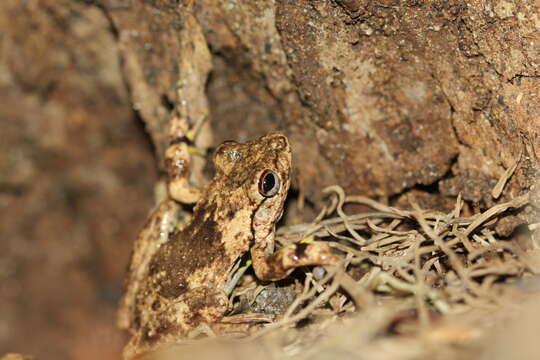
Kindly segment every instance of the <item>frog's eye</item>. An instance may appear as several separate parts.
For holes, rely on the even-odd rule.
[[[262,174],[259,180],[259,192],[262,196],[267,197],[272,197],[278,193],[280,186],[280,180],[278,175],[274,172],[270,170],[265,170]]]

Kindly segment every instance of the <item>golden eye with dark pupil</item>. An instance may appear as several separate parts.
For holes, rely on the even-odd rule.
[[[279,190],[280,186],[280,181],[278,175],[274,172],[270,170],[265,170],[262,174],[259,181],[259,191],[262,196],[267,197],[271,197],[277,194]]]

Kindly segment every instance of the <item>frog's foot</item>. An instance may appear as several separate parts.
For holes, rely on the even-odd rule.
[[[165,153],[165,167],[167,175],[167,183],[169,195],[175,200],[185,204],[194,203],[200,198],[200,190],[189,183],[191,157],[189,151],[189,147],[187,143],[181,141],[176,143],[172,143],[167,149]]]
[[[172,198],[184,204],[195,203],[200,197],[200,190],[189,183],[189,179],[190,175],[191,159],[193,155],[205,156],[207,151],[196,148],[194,144],[196,138],[205,122],[206,117],[201,117],[189,130],[186,120],[176,116],[171,119],[170,139],[170,143],[165,153],[165,167],[167,178],[168,192]]]
[[[284,278],[297,267],[312,265],[331,265],[336,264],[342,259],[333,253],[328,243],[317,241],[316,242],[292,244],[280,249],[271,255],[267,256],[267,250],[261,246],[255,245],[251,250],[254,271],[257,277],[262,280],[269,280],[276,281]]]

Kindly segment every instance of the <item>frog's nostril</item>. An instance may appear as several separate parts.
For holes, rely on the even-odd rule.
[[[271,142],[270,144],[273,150],[283,150],[287,147],[288,141],[286,137],[283,135],[279,134],[274,137],[273,137]]]

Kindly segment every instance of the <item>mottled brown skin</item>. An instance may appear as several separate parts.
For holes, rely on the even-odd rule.
[[[229,282],[233,268],[243,254],[250,250],[255,273],[260,280],[276,280],[286,277],[295,267],[314,264],[329,264],[339,261],[324,243],[292,245],[274,252],[274,234],[275,224],[281,216],[290,181],[291,151],[286,137],[278,133],[271,133],[255,141],[245,143],[227,142],[218,147],[214,156],[216,172],[213,180],[203,192],[195,207],[192,219],[183,229],[167,238],[164,234],[172,228],[164,219],[172,218],[170,211],[177,211],[172,200],[166,201],[152,216],[135,245],[127,288],[119,313],[119,325],[132,331],[133,337],[124,352],[125,358],[131,358],[140,353],[187,336],[205,326],[209,328],[219,323],[226,313],[228,305],[228,290],[235,286]],[[259,181],[269,170],[279,177],[279,186],[273,196],[262,196]]]

